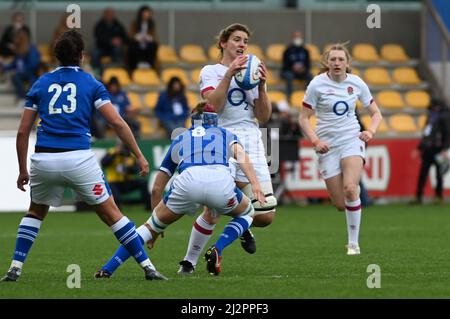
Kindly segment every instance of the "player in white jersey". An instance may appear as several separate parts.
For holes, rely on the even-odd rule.
[[[219,126],[223,127],[236,134],[246,150],[255,169],[261,187],[266,197],[265,205],[260,205],[253,197],[248,179],[240,169],[236,166],[236,183],[248,197],[252,199],[255,210],[253,225],[257,227],[264,227],[270,224],[274,218],[275,208],[277,204],[276,199],[273,195],[273,190],[260,130],[258,124],[267,122],[270,118],[272,110],[266,90],[266,77],[267,71],[265,65],[261,62],[260,71],[260,84],[253,89],[245,91],[238,86],[233,77],[237,72],[245,67],[247,59],[245,52],[250,34],[248,27],[241,24],[235,23],[222,30],[219,35],[217,45],[221,52],[220,63],[206,66],[200,72],[200,88],[202,97],[214,106],[219,118]],[[180,264],[179,274],[187,274],[192,273],[202,250],[211,236],[214,227],[218,220],[214,218],[206,211],[199,216],[194,224],[185,258]],[[252,253],[256,252],[256,245],[252,234],[249,229],[241,237],[241,244],[247,252]]]
[[[359,232],[361,216],[361,202],[359,198],[359,183],[365,159],[365,144],[373,138],[382,119],[382,116],[377,105],[372,98],[369,88],[361,78],[350,73],[350,56],[345,46],[337,43],[324,53],[322,64],[324,65],[323,72],[315,77],[308,86],[303,102],[303,107],[300,113],[299,121],[303,131],[312,143],[319,158],[319,170],[326,184],[327,189],[333,203],[340,212],[345,210],[347,223],[348,236],[347,255],[360,255],[359,240]],[[367,107],[371,115],[371,123],[368,129],[360,133],[360,127],[355,114],[356,102],[359,98],[363,107]],[[317,127],[315,132],[308,119],[315,113],[317,117]]]

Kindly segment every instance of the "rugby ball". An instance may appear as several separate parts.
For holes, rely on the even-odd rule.
[[[236,73],[234,77],[236,82],[239,87],[245,90],[250,90],[257,86],[260,81],[260,77],[259,66],[261,62],[257,56],[251,54],[246,55],[248,58],[246,68],[241,70]]]

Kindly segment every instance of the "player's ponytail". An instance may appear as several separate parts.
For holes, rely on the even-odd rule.
[[[55,44],[54,51],[56,57],[62,66],[79,66],[81,62],[82,53],[84,49],[84,42],[80,33],[73,29],[63,33]]]
[[[319,73],[319,74],[324,73],[329,71],[328,65],[328,61],[329,55],[332,50],[344,51],[349,64],[350,66],[351,60],[351,56],[347,48],[347,46],[349,43],[349,41],[346,42],[333,44],[327,47],[322,56],[320,63],[321,63],[321,67]],[[352,68],[348,67],[346,69],[346,73],[351,73],[351,69]]]

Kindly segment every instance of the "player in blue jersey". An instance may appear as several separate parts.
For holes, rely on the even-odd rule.
[[[61,64],[57,69],[40,77],[34,84],[27,95],[25,106],[17,136],[17,153],[20,170],[16,187],[25,192],[24,186],[30,182],[31,194],[31,202],[28,212],[21,221],[18,230],[16,244],[10,268],[1,281],[17,281],[22,272],[22,267],[36,238],[42,222],[49,210],[49,206],[61,206],[65,186],[72,188],[80,199],[93,206],[96,212],[103,222],[109,226],[118,240],[143,268],[147,280],[163,280],[167,279],[157,271],[148,258],[138,234],[141,230],[136,230],[135,225],[124,216],[117,207],[94,154],[90,149],[90,124],[95,108],[105,117],[122,141],[127,145],[137,158],[143,176],[148,174],[149,166],[138,146],[129,127],[111,104],[105,87],[91,75],[78,68],[83,58],[84,43],[80,33],[71,30],[64,33],[55,44],[55,55]],[[29,136],[38,114],[41,120],[37,130],[37,140],[34,153],[31,157],[30,174],[27,168],[27,153]]]
[[[207,264],[207,269],[210,274],[218,275],[221,271],[221,258],[223,249],[229,245],[238,238],[249,228],[253,220],[254,209],[249,198],[236,186],[229,167],[229,157],[235,158],[248,178],[252,188],[254,198],[262,204],[267,200],[261,190],[254,168],[235,134],[223,128],[217,127],[218,118],[213,108],[202,102],[196,108],[192,116],[193,126],[189,129],[174,139],[162,163],[154,183],[154,188],[159,189],[159,200],[163,190],[177,169],[179,174],[173,181],[168,192],[154,209],[152,215],[144,225],[147,230],[142,239],[151,248],[159,235],[165,231],[166,227],[176,221],[184,215],[194,215],[202,205],[209,207],[213,215],[227,215],[233,218],[225,227],[217,242],[206,252],[205,257]],[[108,278],[130,255],[123,247],[119,247],[114,256],[94,276],[98,278]]]

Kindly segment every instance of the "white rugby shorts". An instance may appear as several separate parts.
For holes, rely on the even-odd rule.
[[[30,175],[31,200],[37,204],[43,204],[56,207],[61,206],[63,198],[64,191],[66,187],[71,188],[79,199],[90,205],[95,205],[100,204],[105,201],[110,197],[111,193],[109,186],[105,179],[96,157],[94,153],[90,150],[79,150],[59,153],[35,153],[31,156]]]
[[[318,154],[319,171],[323,179],[325,180],[335,176],[342,172],[341,167],[341,160],[346,157],[353,156],[360,156],[365,161],[365,143],[357,137],[344,145],[330,149],[330,151],[324,154]]]
[[[173,180],[169,190],[164,198],[164,202],[169,209],[176,214],[194,215],[200,207],[204,205],[209,207],[214,214],[226,214],[232,211],[238,205],[242,198],[242,192],[237,187],[228,167],[221,165],[207,165],[203,166],[194,166],[187,168]]]

